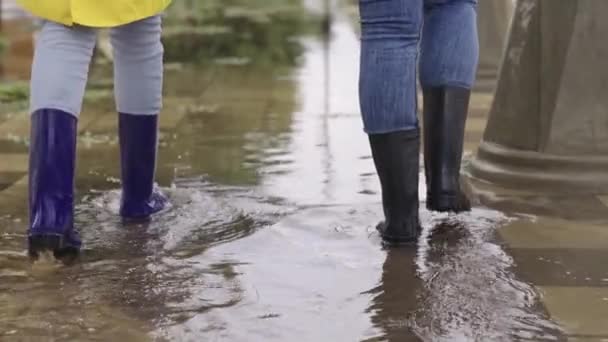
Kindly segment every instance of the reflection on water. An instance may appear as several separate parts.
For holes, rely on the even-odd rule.
[[[518,280],[512,270],[514,264],[512,258],[493,240],[497,230],[508,220],[500,213],[488,210],[475,209],[472,213],[451,217],[439,215],[430,219],[428,237],[420,247],[417,260],[417,270],[425,285],[419,295],[417,306],[411,319],[414,331],[426,340],[447,341],[490,340],[494,341],[529,340],[535,341],[546,340],[553,340],[562,333],[542,312],[539,302],[540,297],[532,286]]]
[[[203,2],[179,3],[171,9],[172,13],[165,21],[166,26],[164,43],[167,50],[166,59],[170,61],[184,61],[202,63],[213,61],[222,64],[251,65],[274,67],[278,65],[294,66],[303,52],[302,46],[296,41],[298,37],[308,33],[315,33],[319,31],[318,18],[310,13],[303,15],[305,8],[300,0],[212,0]]]
[[[382,338],[391,341],[508,341],[519,340],[540,341],[556,341],[561,335],[560,329],[546,317],[539,305],[539,296],[533,287],[518,280],[512,272],[513,261],[493,240],[493,236],[507,218],[494,211],[474,209],[472,213],[450,217],[443,215],[426,217],[426,227],[418,250],[397,249],[387,251],[387,256],[383,266],[380,284],[368,292],[374,295],[369,311],[375,324],[383,329]]]
[[[495,211],[478,209],[469,214],[450,217],[421,212],[425,233],[418,249],[384,250],[374,227],[381,217],[378,185],[357,109],[357,40],[351,21],[338,10],[327,42],[307,27],[319,17],[310,15],[297,0],[279,8],[275,2],[209,2],[205,5],[220,17],[205,19],[194,34],[212,44],[209,51],[200,50],[196,63],[171,64],[167,67],[165,108],[162,114],[158,182],[173,204],[148,224],[126,226],[119,220],[118,150],[108,65],[95,64],[92,79],[96,96],[90,94],[80,123],[77,222],[86,246],[80,264],[67,268],[47,263],[30,266],[24,251],[26,211],[19,181],[10,192],[0,192],[0,305],[0,341],[49,339],[59,341],[82,340],[125,341],[167,340],[178,341],[224,340],[231,341],[431,341],[540,339],[559,339],[561,333],[539,306],[537,292],[512,274],[513,261],[494,240],[494,234],[509,218]],[[180,52],[185,41],[177,41],[167,49]],[[19,139],[18,146],[14,151],[25,151]],[[199,16],[186,19],[198,23]]]

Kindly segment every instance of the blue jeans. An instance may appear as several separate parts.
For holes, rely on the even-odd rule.
[[[423,87],[457,86],[470,89],[474,83],[478,60],[479,50],[477,32],[477,0],[359,0],[362,32],[359,88],[360,104],[365,130],[368,134],[379,134],[418,128],[417,107],[417,69],[420,73],[420,82]]]

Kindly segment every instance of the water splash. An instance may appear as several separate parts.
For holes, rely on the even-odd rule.
[[[475,209],[470,213],[453,216],[442,214],[428,215],[425,235],[421,242],[416,260],[417,272],[423,283],[419,296],[419,306],[412,314],[409,323],[414,332],[424,340],[435,341],[459,341],[482,340],[502,341],[521,340],[557,340],[561,333],[560,328],[544,314],[540,305],[540,296],[533,286],[519,280],[513,271],[514,261],[495,240],[496,230],[513,219],[493,210],[483,209]]]

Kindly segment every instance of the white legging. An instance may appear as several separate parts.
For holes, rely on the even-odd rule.
[[[69,27],[53,22],[45,21],[37,39],[31,77],[30,112],[45,108],[62,110],[78,117],[81,111],[84,94],[88,77],[89,67],[96,41],[97,30],[93,28],[80,26]],[[118,112],[139,115],[158,115],[162,106],[163,65],[163,47],[161,41],[161,16],[155,16],[111,29],[111,40],[114,57],[114,93]]]

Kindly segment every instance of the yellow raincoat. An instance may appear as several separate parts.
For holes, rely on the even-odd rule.
[[[149,17],[160,13],[170,4],[172,0],[16,0],[20,5],[34,15],[48,20],[71,26],[74,24],[93,27],[113,27],[125,24]]]

